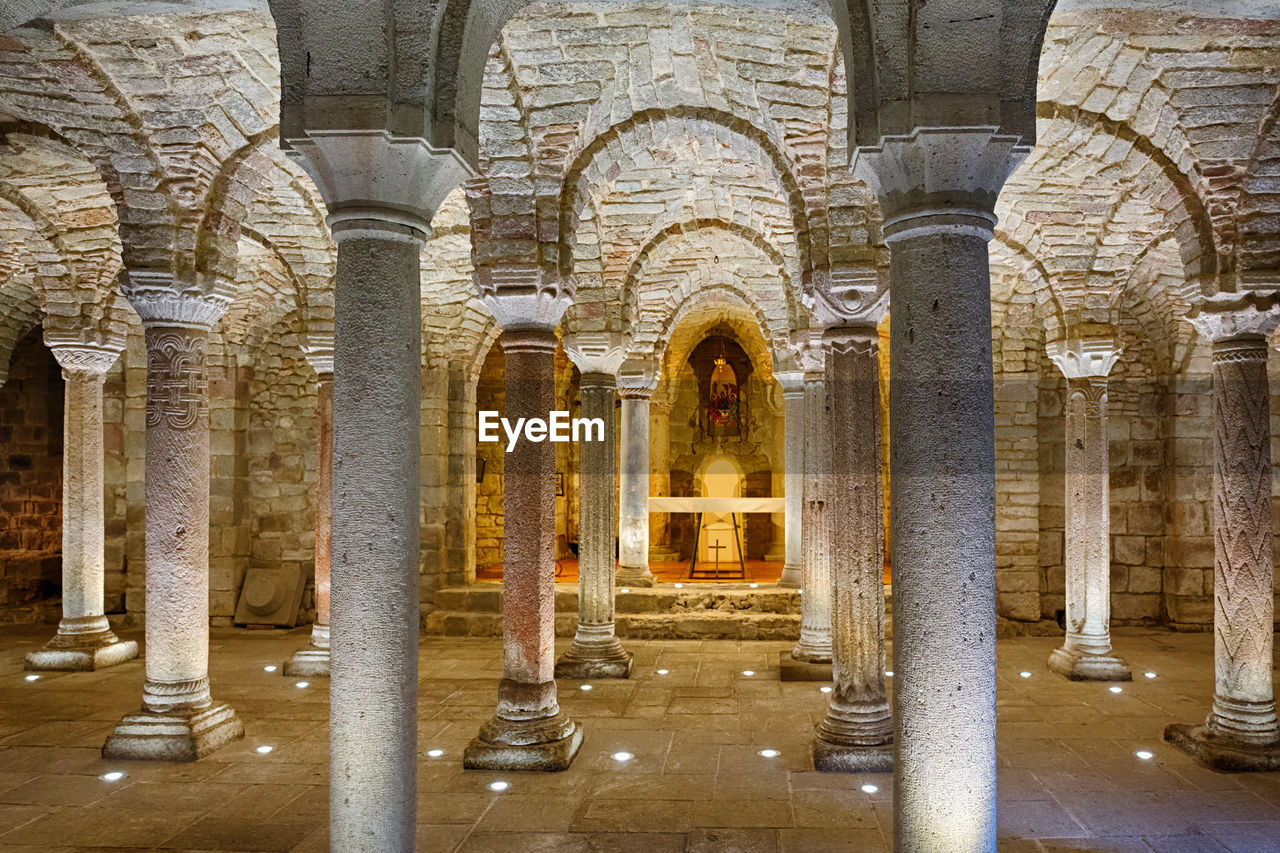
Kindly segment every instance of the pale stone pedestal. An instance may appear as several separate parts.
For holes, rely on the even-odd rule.
[[[105,616],[91,616],[78,619],[64,617],[55,636],[42,648],[27,654],[23,668],[32,671],[95,671],[136,658],[139,653],[138,643],[133,640],[122,641],[112,632]]]
[[[200,710],[173,711],[164,713],[145,711],[125,715],[102,747],[102,758],[109,759],[171,761],[195,761],[244,735],[243,725],[230,704],[216,704]]]
[[[1203,726],[1194,726],[1187,724],[1171,724],[1165,728],[1164,739],[1204,765],[1218,771],[1239,772],[1261,772],[1280,771],[1280,741],[1264,745],[1249,745],[1216,737]]]
[[[463,766],[467,769],[556,772],[568,769],[581,746],[583,737],[582,728],[561,711],[552,717],[525,721],[514,721],[495,716],[482,726],[477,737],[470,742],[464,751]]]
[[[1132,681],[1132,676],[1129,664],[1113,654],[1090,654],[1076,649],[1058,648],[1051,653],[1047,664],[1051,671],[1073,681]]]
[[[833,666],[831,661],[807,661],[794,658],[792,651],[781,651],[779,657],[780,680],[784,682],[824,682],[831,681],[833,677]]]
[[[877,745],[852,747],[845,744],[831,743],[823,739],[819,730],[812,749],[815,770],[822,772],[893,772],[893,742]]]
[[[284,664],[283,669],[284,676],[289,677],[326,678],[330,676],[330,654],[329,649],[310,647],[295,652],[291,659]]]

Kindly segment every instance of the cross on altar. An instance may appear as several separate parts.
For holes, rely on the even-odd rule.
[[[719,557],[719,552],[727,547],[718,540],[716,540],[714,544],[709,544],[707,547],[708,550],[714,552],[714,560],[717,565],[720,562]]]

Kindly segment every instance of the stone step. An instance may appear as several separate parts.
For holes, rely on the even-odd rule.
[[[619,637],[643,639],[700,639],[789,640],[799,637],[801,598],[799,591],[768,586],[751,588],[746,584],[692,584],[680,589],[665,584],[654,588],[633,588],[615,595],[616,625]],[[424,620],[424,630],[428,635],[484,637],[501,636],[502,587],[495,583],[481,583],[437,590],[436,607]],[[556,636],[572,637],[577,625],[578,595],[577,584],[556,583]],[[891,612],[890,586],[886,586],[886,611]]]

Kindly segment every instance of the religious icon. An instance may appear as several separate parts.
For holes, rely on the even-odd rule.
[[[707,408],[710,435],[719,436],[738,435],[740,431],[739,410],[739,389],[736,374],[728,363],[722,342],[720,355],[714,359],[714,367],[710,380],[710,390]]]

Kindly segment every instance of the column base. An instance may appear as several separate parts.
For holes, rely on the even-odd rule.
[[[801,568],[798,566],[784,566],[782,573],[776,585],[781,588],[798,589],[802,586]]]
[[[330,650],[311,647],[307,647],[296,652],[289,661],[285,662],[283,666],[283,675],[287,677],[322,677],[326,678],[330,676]]]
[[[816,660],[811,661],[795,658],[793,651],[781,651],[779,655],[779,665],[781,682],[821,682],[833,680],[833,669],[830,657],[826,661]]]
[[[226,704],[216,704],[203,709],[161,713],[144,710],[125,716],[102,746],[102,758],[107,759],[173,761],[195,761],[244,735],[243,725],[232,707]]]
[[[1166,727],[1164,735],[1165,740],[1192,757],[1199,763],[1214,770],[1232,772],[1261,772],[1280,771],[1280,741],[1263,745],[1244,744],[1215,736],[1207,731],[1204,726],[1195,726],[1188,724],[1173,724]]]
[[[99,670],[137,658],[139,654],[139,644],[133,640],[121,640],[110,630],[92,634],[57,634],[42,648],[27,654],[24,664],[25,670],[44,671],[66,671],[89,672]]]
[[[1048,664],[1050,670],[1072,681],[1132,681],[1132,675],[1128,664],[1115,655],[1105,655],[1089,654],[1063,647],[1055,650],[1051,653]]]
[[[615,574],[615,587],[628,587],[645,588],[654,586],[656,581],[648,567],[629,567],[618,565]]]
[[[849,745],[832,743],[815,736],[812,751],[815,769],[822,772],[893,772],[893,742],[879,745]]]
[[[568,769],[580,749],[583,737],[582,727],[561,712],[550,718],[527,721],[512,721],[496,716],[482,726],[480,732],[464,750],[463,765],[465,769],[556,772]]]
[[[657,562],[673,562],[679,560],[679,555],[675,550],[665,546],[659,547],[651,547],[649,554],[649,559],[650,563]]]
[[[633,666],[633,654],[619,649],[615,651],[600,650],[593,655],[593,650],[580,648],[574,645],[555,663],[554,674],[555,678],[586,680],[601,679],[628,679]]]

